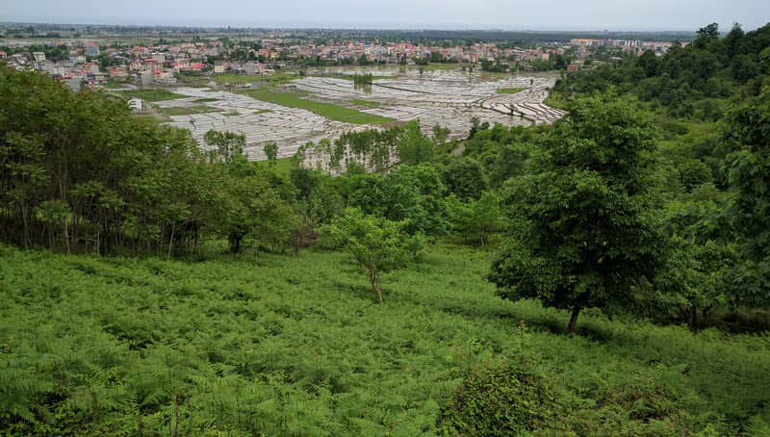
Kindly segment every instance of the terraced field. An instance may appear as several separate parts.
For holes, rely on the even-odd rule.
[[[554,75],[514,76],[452,70],[393,70],[375,73],[377,78],[371,86],[360,87],[347,78],[359,71],[351,69],[333,72],[324,76],[310,75],[296,79],[279,91],[307,105],[282,106],[277,99],[260,99],[261,93],[215,91],[197,88],[179,88],[174,91],[187,97],[157,102],[158,106],[167,112],[196,105],[203,99],[219,112],[172,115],[171,125],[188,128],[199,142],[208,129],[226,130],[245,133],[247,138],[247,153],[251,159],[266,159],[261,147],[271,140],[279,145],[279,157],[291,157],[302,144],[324,138],[335,138],[345,132],[381,126],[381,124],[368,124],[367,120],[391,120],[402,122],[418,119],[427,133],[436,123],[451,130],[450,139],[466,137],[473,117],[491,124],[518,125],[549,124],[563,116],[563,111],[548,107],[543,103],[555,81]],[[360,117],[332,117],[337,113],[358,113]],[[521,92],[499,93],[499,89],[521,89]],[[319,111],[315,107],[340,110]]]

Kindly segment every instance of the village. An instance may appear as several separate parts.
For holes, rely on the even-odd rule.
[[[47,33],[60,38],[0,38],[0,58],[19,70],[37,70],[64,82],[75,91],[83,87],[95,88],[114,87],[127,83],[143,87],[176,85],[186,76],[208,76],[221,74],[270,75],[289,68],[356,65],[398,65],[459,64],[475,66],[491,71],[531,71],[558,70],[577,71],[587,59],[600,52],[609,53],[610,58],[629,54],[640,55],[648,49],[661,56],[675,43],[670,41],[652,41],[617,39],[574,38],[568,41],[543,41],[518,44],[482,42],[467,45],[446,43],[428,45],[410,41],[381,41],[376,38],[340,39],[333,35],[321,43],[298,37],[290,32],[275,32],[256,37],[244,35],[232,37],[178,37],[170,43],[162,37],[154,41],[148,39],[140,44],[130,44],[107,36],[71,37]]]

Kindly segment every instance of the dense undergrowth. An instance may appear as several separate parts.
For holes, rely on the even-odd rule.
[[[768,335],[727,335],[710,329],[694,335],[684,327],[663,327],[625,320],[610,321],[595,312],[587,312],[575,337],[563,336],[564,314],[527,300],[516,303],[499,299],[485,279],[492,253],[443,243],[427,252],[419,263],[383,279],[387,302],[379,306],[368,284],[340,254],[309,250],[295,257],[265,255],[219,256],[193,262],[152,258],[105,258],[61,255],[0,246],[0,429],[17,434],[168,435],[432,435],[452,432],[438,418],[462,393],[455,389],[499,374],[491,363],[530,352],[539,356],[531,371],[547,382],[558,409],[544,411],[552,428],[582,435],[764,434],[770,421],[770,356]],[[527,327],[526,342],[518,326],[523,322]]]

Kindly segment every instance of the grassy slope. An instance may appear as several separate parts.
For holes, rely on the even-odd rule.
[[[362,112],[349,108],[329,103],[325,103],[302,98],[298,94],[291,92],[276,91],[269,89],[257,89],[253,90],[241,91],[245,94],[257,99],[293,108],[305,109],[329,119],[344,122],[359,124],[372,124],[387,123],[393,121],[392,119]]]
[[[533,302],[512,303],[498,299],[483,277],[488,270],[489,254],[453,246],[432,249],[421,263],[385,278],[386,304],[378,306],[365,280],[339,253],[304,252],[297,258],[266,255],[254,262],[251,255],[192,263],[160,259],[96,258],[21,251],[0,245],[0,393],[13,393],[14,385],[40,387],[42,399],[53,388],[87,406],[92,395],[104,400],[96,410],[104,423],[71,424],[70,432],[113,433],[119,428],[135,433],[141,411],[143,429],[167,433],[175,394],[180,396],[180,435],[196,434],[209,427],[272,434],[299,432],[304,435],[432,435],[438,409],[458,383],[460,371],[488,356],[512,351],[511,329],[522,320],[533,328],[532,343],[543,356],[544,367],[565,386],[581,393],[576,402],[587,405],[622,386],[655,382],[671,388],[694,416],[717,412],[734,425],[762,411],[761,404],[769,399],[770,361],[766,337],[729,337],[709,331],[696,336],[679,327],[660,328],[644,324],[612,322],[589,312],[581,316],[579,336],[570,339],[561,333],[567,314],[542,309]]]

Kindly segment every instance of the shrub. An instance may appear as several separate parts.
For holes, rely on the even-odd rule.
[[[521,435],[545,427],[556,406],[553,392],[543,377],[530,369],[523,360],[508,359],[493,366],[486,366],[471,373],[453,394],[450,403],[440,411],[439,426],[445,435],[460,436],[502,436]]]

